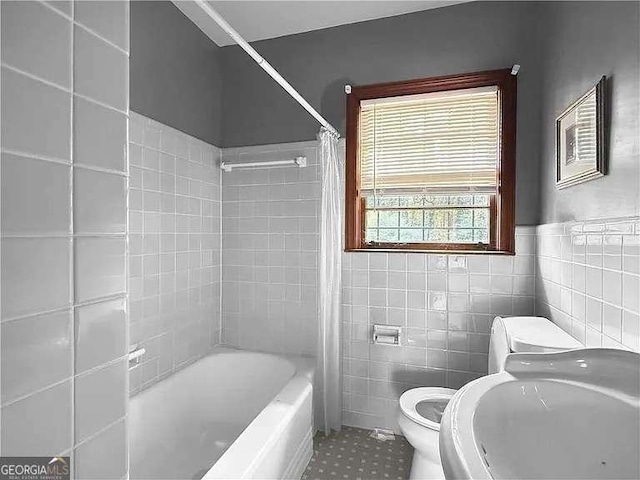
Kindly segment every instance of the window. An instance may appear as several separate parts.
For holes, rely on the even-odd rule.
[[[419,80],[354,87],[348,96],[347,117],[346,224],[346,250],[399,249],[429,251],[472,251],[514,253],[516,78],[509,69]]]

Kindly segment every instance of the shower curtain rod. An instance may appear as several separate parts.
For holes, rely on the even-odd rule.
[[[194,0],[195,3],[229,35],[245,52],[249,54],[258,65],[268,74],[323,126],[334,134],[339,136],[338,131],[307,102],[293,87],[289,82],[285,79],[262,57],[258,53],[217,11],[209,5],[206,0]]]

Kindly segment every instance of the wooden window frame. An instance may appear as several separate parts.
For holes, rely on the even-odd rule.
[[[351,87],[351,93],[347,95],[345,201],[345,251],[415,251],[427,253],[466,253],[515,254],[515,179],[517,76],[511,74],[511,68],[471,73]],[[365,242],[363,199],[360,195],[359,146],[359,122],[361,101],[382,98],[482,87],[497,86],[499,95],[500,115],[500,150],[497,173],[497,193],[491,197],[490,230],[490,243],[486,245],[451,243],[381,243],[369,244]]]

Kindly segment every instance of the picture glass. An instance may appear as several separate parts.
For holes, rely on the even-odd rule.
[[[572,109],[559,119],[558,131],[559,149],[559,179],[563,179],[580,177],[593,171],[597,164],[597,115],[596,94],[595,89]]]

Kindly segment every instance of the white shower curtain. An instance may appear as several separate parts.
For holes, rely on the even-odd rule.
[[[341,177],[342,167],[338,151],[338,136],[323,127],[319,134],[322,175],[320,245],[320,283],[319,287],[320,309],[316,379],[318,427],[328,435],[333,429],[339,432],[342,422],[341,342],[340,337],[342,227],[341,216]]]

